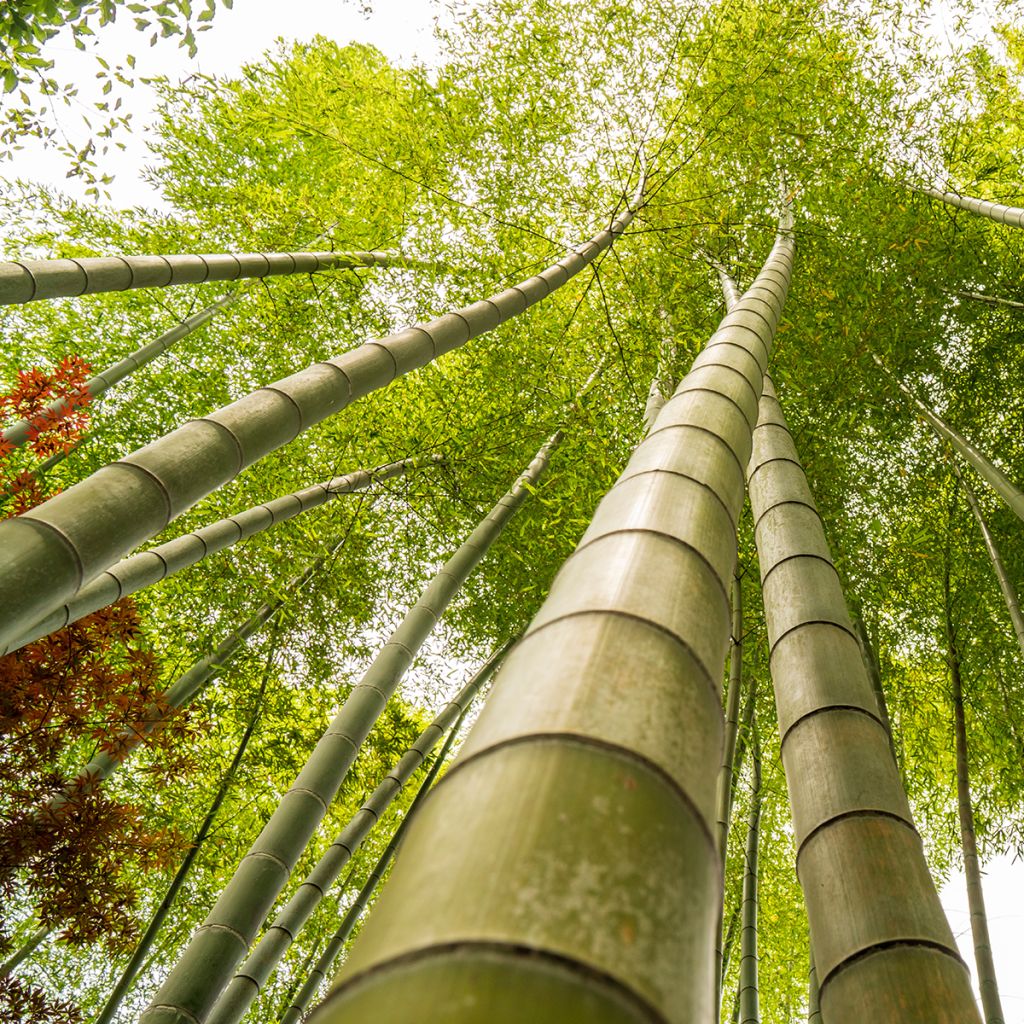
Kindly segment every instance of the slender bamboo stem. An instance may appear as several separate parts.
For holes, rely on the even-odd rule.
[[[384,646],[314,748],[309,759],[225,887],[212,910],[141,1018],[142,1024],[193,1024],[204,1021],[243,956],[341,785],[362,744],[424,642],[455,595],[539,479],[563,435],[559,431],[542,446],[526,470],[437,573]]]
[[[794,247],[788,217],[755,286],[723,321],[604,500],[521,641],[504,663],[490,698],[455,762],[410,824],[401,856],[325,1002],[312,1015],[317,1024],[380,1019],[413,1020],[429,1005],[433,1019],[498,1024],[526,1019],[536,1024],[588,1021],[708,1021],[714,1016],[715,933],[723,888],[716,834],[715,790],[723,728],[721,685],[730,625],[728,586],[736,561],[736,522],[743,499],[742,477],[765,366],[788,287]]]
[[[32,954],[35,950],[49,935],[54,929],[49,925],[40,925],[22,944],[11,956],[0,964],[0,979],[9,975],[26,959]]]
[[[468,702],[450,730],[443,746],[422,782],[410,806],[341,922],[312,971],[282,1017],[281,1024],[297,1024],[308,1007],[337,957],[346,944],[382,877],[400,845],[406,829],[417,809],[430,790],[456,739],[470,707]],[[502,656],[509,645],[502,649]]]
[[[867,673],[875,696],[879,717],[888,735],[890,748],[894,761],[899,764],[893,738],[891,722],[886,701],[877,654],[862,615],[859,610],[852,617],[852,623],[861,651]]]
[[[762,798],[761,781],[761,754],[760,743],[755,718],[752,735],[752,779],[751,802],[748,822],[743,881],[741,948],[739,995],[739,1024],[760,1024],[758,967],[758,852]]]
[[[808,981],[808,1024],[822,1024],[817,976],[812,952],[810,956],[809,974]]]
[[[669,395],[675,389],[671,376],[671,367],[674,361],[675,346],[668,314],[662,309],[661,316],[664,326],[659,342],[656,368],[650,384],[644,414],[644,436],[650,433],[660,411]]]
[[[253,702],[248,722],[229,766],[208,809],[204,819],[163,898],[114,988],[96,1019],[94,1024],[110,1024],[155,942],[156,938],[210,831],[222,804],[233,782],[261,716],[263,702],[277,649],[275,637],[263,671],[259,688]]]
[[[271,500],[124,559],[98,576],[76,593],[74,598],[12,641],[4,653],[8,653],[121,599],[165,579],[205,558],[343,495],[365,489],[374,483],[402,475],[429,464],[443,462],[443,455],[434,454],[405,459],[366,470],[359,470]]]
[[[964,706],[961,663],[952,620],[949,566],[947,562],[944,578],[944,616],[947,650],[947,660],[951,678],[954,719],[958,812],[978,983],[986,1024],[1004,1024],[987,918],[976,839],[969,775],[969,755]]]
[[[948,204],[1013,227],[1024,227],[1024,208],[1010,206],[928,187],[915,187],[915,191],[931,196]]]
[[[1024,302],[1012,300],[1000,297],[972,291],[956,291],[952,293],[958,297],[969,299],[1004,308],[1009,308],[1017,310],[1024,310]]]
[[[734,946],[740,916],[742,897],[734,903],[728,918],[728,924],[725,930],[724,939],[722,943],[722,958],[718,981],[719,994],[723,992],[726,977],[731,960],[732,951]]]
[[[495,295],[434,320],[364,344],[333,359],[318,363],[258,390],[205,417],[194,420],[132,454],[104,468],[21,516],[0,522],[0,607],[10,611],[0,622],[1,646],[68,600],[81,587],[208,494],[302,432],[365,395],[459,347],[538,303],[590,264],[625,231],[642,201],[644,178],[624,211],[591,239],[538,274]]]
[[[821,1012],[828,1024],[919,1021],[967,1023],[978,1019],[969,981],[929,872],[880,714],[813,499],[771,382],[766,379],[748,472],[748,484],[760,565],[773,682],[797,848],[797,871],[804,892],[820,986]]]
[[[371,830],[444,734],[456,722],[449,739],[453,737],[477,693],[491,676],[514,642],[510,640],[498,649],[417,738],[337,837],[280,912],[224,990],[208,1018],[208,1024],[237,1024],[243,1017],[299,933]],[[447,754],[448,744],[436,764]]]

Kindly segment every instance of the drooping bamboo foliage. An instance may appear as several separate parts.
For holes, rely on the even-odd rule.
[[[114,988],[93,1024],[110,1024],[143,965],[175,900],[208,836],[222,804],[234,782],[237,773],[262,714],[263,701],[269,682],[276,650],[276,643],[272,643],[257,692],[253,700],[249,719],[235,752],[203,820],[161,901]]]
[[[118,256],[0,262],[0,305],[20,304],[40,300],[137,289],[268,277],[371,266],[392,266],[403,262],[397,254],[375,251],[339,252],[249,253],[243,254]]]
[[[978,984],[986,1024],[1005,1024],[996,975],[983,890],[975,830],[969,771],[969,752],[965,716],[961,662],[952,616],[952,599],[948,564],[943,578],[944,618],[948,665],[951,683],[954,718],[957,800],[962,849]]]
[[[738,1024],[760,1024],[758,969],[758,851],[762,797],[762,773],[760,744],[755,717],[753,727],[751,747],[752,759],[752,778],[751,803],[748,820],[743,879],[740,978],[739,982],[738,1009]]]
[[[789,283],[793,246],[788,218],[763,270],[736,310],[726,316],[598,509],[520,644],[507,658],[490,699],[453,766],[411,824],[403,853],[331,993],[313,1016],[317,1024],[370,1019],[407,1020],[429,1005],[435,1018],[455,1022],[567,1021],[706,1021],[714,1014],[715,935],[723,881],[715,833],[715,786],[723,725],[720,686],[729,633],[728,583],[736,561],[736,523],[743,497],[742,480],[763,372]]]
[[[964,492],[980,531],[1003,597],[1022,655],[1024,655],[1024,615],[1021,611],[1019,600],[1013,584],[1010,579],[1001,555],[982,512],[980,505],[974,492],[954,462],[954,468],[959,482]]]
[[[0,522],[0,607],[12,610],[0,624],[0,646],[57,608],[86,583],[205,496],[305,430],[367,394],[457,348],[539,302],[594,261],[627,228],[641,202],[645,180],[643,176],[625,210],[588,241],[536,275],[493,296],[423,324],[362,345],[338,357],[318,363],[260,389],[201,419],[196,419],[96,473],[21,516]]]
[[[453,598],[538,481],[563,436],[560,431],[547,440],[515,483],[439,570],[385,644],[319,740],[305,764],[220,895],[217,902],[141,1018],[144,1024],[203,1022],[251,944],[256,933],[343,782],[359,750],[422,645]]]
[[[208,1018],[208,1024],[236,1024],[241,1020],[292,943],[371,830],[448,729],[451,741],[473,699],[491,676],[514,642],[509,641],[493,654],[481,668],[441,711],[393,767],[340,833],[280,912],[222,993]],[[435,763],[438,767],[451,745],[447,742]]]
[[[1024,208],[1015,207],[928,187],[921,187],[914,190],[953,206],[963,209],[1003,224],[1014,227],[1024,227]]]
[[[405,459],[366,470],[359,470],[268,501],[122,560],[98,576],[76,593],[73,599],[14,640],[4,653],[15,650],[120,599],[161,581],[215,553],[232,546],[278,524],[326,503],[339,496],[365,489],[376,482],[391,479],[430,464],[443,462],[443,455],[434,454]]]
[[[302,1017],[350,936],[400,845],[409,822],[430,790],[458,735],[471,705],[471,696],[450,729],[443,745],[417,791],[413,800],[389,841],[317,962],[303,982],[302,986],[290,1001],[281,1019],[281,1024],[296,1024]],[[503,655],[510,645],[505,645],[498,657]],[[495,658],[488,665],[496,663]]]
[[[849,616],[809,487],[771,382],[766,379],[747,477],[761,573],[783,760],[790,796],[797,849],[797,871],[805,897],[819,982],[822,1017],[831,1024],[860,1024],[865,1020],[963,1022],[978,1020],[967,976],[932,881]]]

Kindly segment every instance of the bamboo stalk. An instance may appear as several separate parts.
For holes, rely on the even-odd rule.
[[[762,799],[761,782],[761,754],[759,738],[755,719],[752,736],[752,780],[751,803],[748,822],[743,881],[740,978],[739,987],[739,1024],[760,1024],[758,969],[758,851]]]
[[[519,645],[506,659],[491,696],[455,762],[410,824],[402,855],[326,1001],[312,1015],[316,1024],[371,1020],[414,1020],[429,1006],[432,1019],[469,1024],[596,1022],[707,1021],[714,1015],[715,933],[723,883],[717,846],[715,789],[723,724],[720,687],[729,634],[728,583],[736,561],[736,523],[743,497],[742,475],[767,358],[789,282],[793,245],[788,217],[755,286],[723,321],[602,503]]]
[[[1024,302],[1017,301],[972,291],[956,291],[952,293],[960,298],[965,298],[1004,308],[1009,308],[1017,310],[1024,310]]]
[[[0,979],[8,976],[26,959],[32,954],[35,950],[50,934],[54,929],[49,925],[40,925],[7,959],[0,964]]]
[[[978,1020],[969,981],[932,881],[849,616],[843,593],[798,455],[770,380],[766,380],[747,478],[761,572],[773,683],[797,848],[797,871],[805,896],[820,987],[821,1014],[829,1024],[917,1021],[957,1024]]]
[[[424,642],[453,598],[540,477],[562,436],[559,431],[542,446],[528,467],[432,579],[335,716],[299,774],[227,884],[207,918],[141,1018],[142,1024],[194,1024],[205,1020],[273,904],[345,778],[362,744]]]
[[[445,461],[440,454],[403,459],[368,470],[359,470],[268,501],[122,560],[95,578],[75,594],[74,598],[12,641],[3,653],[8,653],[121,599],[163,580],[211,555],[234,545],[262,531],[326,503],[341,495],[363,490],[378,481],[390,479],[426,465]]]
[[[822,1024],[816,969],[814,964],[813,953],[811,953],[810,960],[808,982],[808,1024]]]
[[[1024,227],[1024,208],[1015,207],[928,187],[914,187],[914,190],[951,205],[971,212],[1003,224],[1014,227]]]
[[[208,1024],[237,1024],[243,1017],[295,939],[366,837],[448,729],[449,738],[435,763],[435,769],[443,761],[461,722],[478,692],[491,676],[514,642],[509,641],[500,647],[448,703],[393,767],[336,838],[269,927],[225,988],[208,1018]]]
[[[852,625],[854,629],[871,686],[875,696],[879,718],[887,732],[890,750],[895,762],[899,764],[892,732],[891,720],[889,714],[877,654],[862,615],[858,609],[852,617]]]
[[[369,393],[459,347],[538,303],[594,261],[628,227],[642,199],[643,178],[625,211],[583,245],[534,276],[491,297],[426,323],[364,344],[333,359],[320,362],[254,392],[204,418],[194,420],[127,457],[105,467],[22,516],[0,522],[0,607],[10,611],[0,623],[1,646],[68,600],[81,587],[208,494],[303,431]]]

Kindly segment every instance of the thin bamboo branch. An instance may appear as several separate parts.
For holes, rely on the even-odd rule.
[[[740,978],[739,987],[739,1024],[760,1024],[759,998],[758,962],[758,852],[762,798],[761,781],[761,754],[760,743],[755,718],[752,736],[752,780],[751,803],[748,822],[743,881]]]

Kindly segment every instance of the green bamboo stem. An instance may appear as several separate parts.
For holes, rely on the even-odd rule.
[[[450,603],[540,477],[562,436],[559,431],[542,446],[528,467],[431,580],[331,722],[299,774],[227,884],[210,913],[141,1018],[142,1024],[192,1024],[204,1022],[283,887],[345,778],[358,751],[422,645]]]
[[[952,293],[960,298],[964,298],[1000,307],[1018,310],[1024,310],[1024,302],[1012,300],[973,291],[956,291]]]
[[[819,993],[816,970],[813,957],[813,953],[811,953],[810,960],[808,982],[808,1024],[823,1024],[821,1015]]]
[[[965,719],[961,665],[952,620],[949,572],[947,567],[944,582],[944,615],[947,649],[947,659],[951,677],[954,719],[958,813],[978,985],[986,1024],[1004,1024],[1004,1020],[990,939],[976,838],[969,775],[969,753]]]
[[[339,496],[365,489],[375,482],[390,479],[444,459],[440,454],[405,459],[366,470],[359,470],[271,500],[124,559],[95,578],[75,594],[74,598],[15,639],[3,653],[7,653],[80,619],[93,612],[165,579],[215,553],[232,546],[278,524],[326,503]]]
[[[320,362],[260,389],[203,418],[195,419],[134,453],[102,469],[23,515],[0,523],[0,607],[10,611],[0,623],[1,646],[68,600],[77,590],[205,496],[305,430],[372,391],[489,331],[548,296],[604,252],[630,223],[642,199],[643,179],[626,210],[588,241],[535,276],[488,298],[426,323],[362,345],[331,360]]]
[[[891,721],[888,710],[877,653],[873,644],[863,617],[858,610],[852,617],[852,623],[876,702],[879,718],[886,730],[889,740],[889,746],[894,760],[899,764],[893,738]]]
[[[237,1024],[243,1017],[299,933],[371,830],[444,734],[455,723],[462,720],[475,696],[490,677],[514,641],[509,641],[493,654],[481,668],[441,711],[403,755],[337,837],[276,917],[222,993],[207,1020],[209,1024]],[[435,764],[439,766],[447,747]],[[448,738],[454,737],[457,725]]]
[[[890,375],[897,387],[912,403],[937,435],[943,439],[980,474],[1023,522],[1024,520],[1024,494],[991,461],[916,397],[899,379]],[[885,371],[885,366],[877,355],[872,355],[877,364]]]
[[[723,885],[715,832],[715,789],[723,727],[721,688],[730,624],[728,585],[736,560],[736,523],[743,497],[742,479],[763,373],[788,286],[794,245],[788,219],[754,287],[723,321],[604,500],[520,643],[505,661],[489,700],[455,762],[411,823],[398,861],[332,990],[311,1019],[319,1024],[369,1020],[415,1020],[429,1007],[432,1018],[454,1024],[676,1021],[709,1021],[714,1013],[715,933]]]
[[[26,959],[32,954],[35,950],[49,935],[54,929],[49,925],[40,925],[22,944],[11,956],[0,964],[0,979],[8,976]]]
[[[1015,207],[927,187],[916,187],[916,191],[949,204],[1006,225],[1014,227],[1024,227],[1024,208]]]
[[[1000,552],[990,531],[974,491],[969,485],[954,461],[954,470],[967,499],[980,531],[1003,597],[1022,655],[1024,655],[1024,619],[1017,594],[1008,574]]]
[[[212,827],[221,806],[234,780],[261,715],[263,701],[268,685],[276,648],[275,642],[267,659],[248,722],[231,762],[209,807],[204,819],[163,898],[114,988],[93,1024],[110,1024],[155,943],[156,938]]]
[[[755,718],[752,736],[752,780],[751,803],[748,822],[743,881],[740,978],[739,987],[739,1024],[760,1024],[758,969],[758,850],[762,797],[761,784],[761,751]]]
[[[281,1024],[296,1024],[302,1017],[340,952],[344,947],[401,843],[405,831],[415,812],[431,788],[441,767],[445,762],[470,707],[468,702],[450,729],[444,744],[422,782],[413,800],[388,843],[316,964],[281,1018]],[[508,644],[501,653],[508,649]]]
[[[722,957],[718,980],[717,979],[719,993],[723,992],[726,978],[731,960],[732,951],[734,947],[737,928],[740,916],[741,900],[735,902],[730,913],[728,925],[725,929],[722,945]],[[721,1002],[721,994],[718,1001]]]
[[[650,384],[644,414],[643,430],[645,436],[650,433],[661,409],[674,387],[671,374],[675,346],[671,334],[668,315],[662,309],[661,314],[664,325],[658,348],[658,358],[655,371]]]
[[[770,380],[766,379],[748,472],[748,482],[761,574],[773,682],[797,848],[797,871],[804,892],[820,986],[821,1013],[828,1024],[919,1021],[965,1024],[978,1018],[967,975],[932,881],[847,609],[842,590],[798,455]]]

